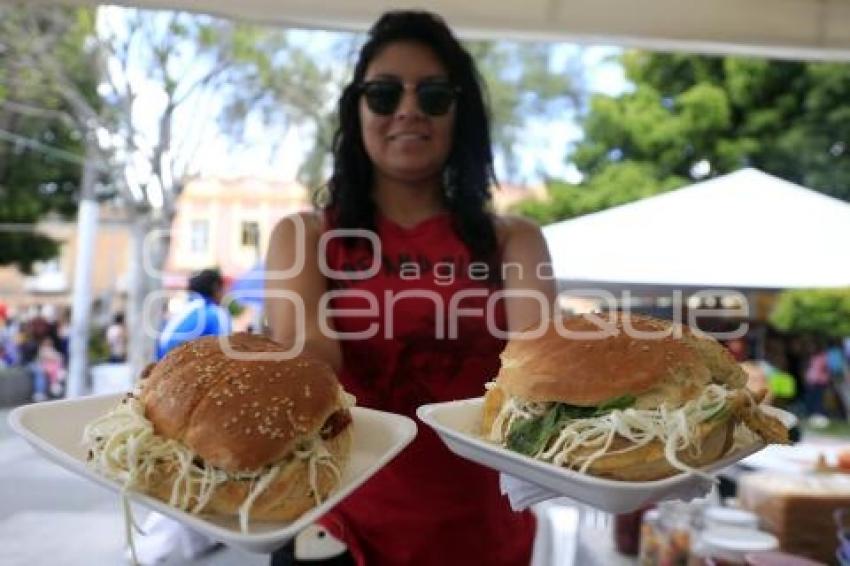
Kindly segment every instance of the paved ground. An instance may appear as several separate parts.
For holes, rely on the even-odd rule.
[[[7,420],[10,409],[0,411],[0,566],[56,566],[129,565],[124,553],[123,515],[118,496],[69,472],[41,457],[10,430]],[[170,566],[189,564],[212,566],[236,565],[245,566],[268,565],[268,557],[225,547],[199,560],[187,561],[179,557],[173,557],[163,564]],[[140,507],[136,514],[140,520],[146,515]]]

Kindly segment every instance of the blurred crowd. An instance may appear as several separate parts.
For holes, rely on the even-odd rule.
[[[748,375],[748,386],[751,390],[764,396],[768,402],[784,407],[799,415],[840,419],[850,419],[850,337],[843,340],[812,337],[796,337],[778,349],[774,348],[768,360],[752,355],[754,349],[745,338],[728,341],[726,346]]]
[[[0,308],[0,370],[18,368],[27,371],[32,381],[32,401],[41,401],[64,396],[68,368],[71,315],[69,308],[50,305],[33,305],[23,309]],[[124,362],[126,355],[126,334],[122,314],[116,314],[109,325],[104,329],[98,330],[92,345],[93,361]]]
[[[38,401],[62,396],[67,370],[68,348],[70,329],[70,311],[66,309],[58,309],[49,306],[34,306],[20,312],[4,310],[0,313],[0,368],[15,367],[25,368],[30,374],[33,380],[33,400]]]

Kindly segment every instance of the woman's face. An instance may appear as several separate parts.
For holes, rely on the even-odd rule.
[[[426,114],[419,106],[416,89],[422,83],[446,83],[448,79],[447,71],[434,52],[424,45],[412,42],[399,42],[387,45],[376,55],[367,68],[364,81],[399,81],[405,86],[400,101],[394,111],[386,115],[373,112],[367,104],[365,95],[360,97],[359,108],[364,145],[375,169],[376,179],[386,178],[398,181],[417,182],[439,178],[451,148],[456,104],[452,103],[448,111],[440,115]]]

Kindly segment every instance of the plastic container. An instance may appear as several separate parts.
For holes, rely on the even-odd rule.
[[[759,524],[759,519],[757,515],[751,512],[745,510],[726,507],[709,507],[704,512],[703,516],[704,524],[706,529],[719,528],[740,528],[758,530]]]
[[[778,539],[774,536],[765,532],[747,528],[721,527],[713,527],[705,529],[698,537],[692,549],[692,556],[688,564],[692,566],[721,566],[746,565],[746,555],[758,552],[778,550]]]
[[[765,552],[750,553],[746,555],[745,559],[747,566],[827,566],[823,563],[800,556],[777,551],[767,551]]]
[[[638,562],[641,566],[686,564],[690,553],[691,539],[695,515],[699,508],[682,502],[662,502],[658,508],[647,511],[643,518]]]
[[[641,534],[642,518],[648,508],[645,507],[629,513],[615,515],[613,532],[615,547],[618,552],[627,556],[637,556],[639,551]]]
[[[641,566],[651,566],[658,563],[659,549],[659,525],[660,511],[657,509],[650,509],[643,515],[641,524],[638,561]]]

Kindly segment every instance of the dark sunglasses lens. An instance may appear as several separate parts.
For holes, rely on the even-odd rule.
[[[364,94],[367,105],[373,113],[381,115],[388,115],[393,113],[397,107],[399,103],[403,89],[402,85],[398,83],[387,82],[373,83],[366,84],[364,88]]]
[[[419,106],[424,113],[429,115],[436,116],[446,114],[449,110],[455,98],[455,93],[453,89],[450,85],[438,84],[423,84],[417,89]]]

